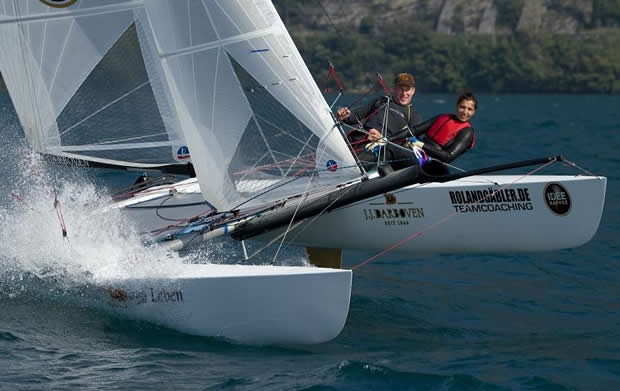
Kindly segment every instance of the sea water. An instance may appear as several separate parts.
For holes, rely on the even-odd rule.
[[[608,177],[607,197],[601,226],[592,241],[577,249],[532,254],[407,256],[390,252],[354,270],[350,312],[343,333],[331,342],[309,347],[261,347],[241,345],[218,339],[192,336],[147,323],[118,318],[98,309],[102,297],[96,286],[110,275],[139,273],[146,268],[172,268],[184,259],[170,254],[145,251],[135,240],[135,228],[112,213],[102,221],[87,213],[95,206],[104,204],[112,191],[132,183],[136,175],[105,170],[81,172],[43,165],[24,145],[23,136],[8,95],[0,95],[0,130],[4,139],[0,189],[0,390],[138,390],[146,389],[281,390],[302,389],[323,390],[573,390],[620,390],[620,369],[619,198],[620,97],[571,95],[481,95],[473,124],[477,131],[476,148],[454,162],[463,170],[560,154],[586,171]],[[424,118],[454,110],[454,96],[418,94],[413,101]],[[222,241],[197,256],[216,262],[241,256],[238,244]],[[345,267],[355,267],[376,254],[349,250],[344,253]],[[291,248],[280,255],[289,263],[301,262],[299,252]],[[576,168],[557,166],[552,173],[581,173]],[[53,200],[61,203],[60,217]]]

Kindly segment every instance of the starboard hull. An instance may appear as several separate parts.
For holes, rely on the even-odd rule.
[[[303,231],[300,235],[290,234],[286,238],[299,245],[323,248],[343,248],[381,251],[400,243],[394,250],[410,254],[447,253],[493,253],[555,250],[580,246],[591,240],[598,228],[603,210],[606,187],[606,177],[555,175],[518,176],[504,175],[483,175],[463,178],[452,182],[416,184],[343,207],[309,220],[312,224],[302,224]],[[155,214],[145,209],[130,216],[144,231],[160,228],[168,222],[154,218]],[[188,188],[186,196],[200,200],[199,185],[194,182],[194,187]],[[258,237],[259,240],[269,240],[282,231],[275,231]],[[189,214],[198,210],[187,210],[177,218],[190,218]],[[131,202],[140,203],[139,195]],[[494,190],[498,193],[485,200]],[[139,209],[128,210],[133,213]]]
[[[295,236],[296,243],[313,247],[362,249],[380,251],[398,244],[394,250],[411,254],[440,253],[488,253],[548,251],[581,246],[591,240],[599,226],[603,210],[607,178],[575,176],[533,176],[525,178],[518,176],[476,176],[446,183],[434,183],[415,185],[359,202],[323,215],[303,228],[303,234]],[[493,197],[483,198],[497,191]]]
[[[311,267],[234,265],[199,264],[182,264],[173,276],[155,276],[147,278],[120,278],[110,280],[108,308],[116,313],[129,318],[152,322],[182,332],[195,335],[226,338],[233,341],[250,344],[314,344],[326,342],[336,337],[344,327],[349,309],[352,274],[350,270],[342,270]]]

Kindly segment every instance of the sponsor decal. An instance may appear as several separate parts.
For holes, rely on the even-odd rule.
[[[327,169],[331,172],[335,172],[337,170],[338,166],[337,162],[333,160],[328,160],[326,164]]]
[[[45,155],[45,159],[49,162],[56,164],[63,165],[71,167],[90,167],[90,162],[86,160],[71,157],[52,155]]]
[[[489,188],[484,190],[449,191],[450,202],[457,213],[481,213],[504,212],[510,212],[529,211],[534,209],[529,192],[529,188],[512,188],[498,189]]]
[[[176,156],[178,160],[185,160],[190,158],[191,156],[189,150],[190,149],[186,146],[182,146],[177,150],[177,154]]]
[[[384,225],[389,226],[400,226],[409,225],[412,220],[417,219],[424,218],[424,209],[419,207],[415,207],[413,202],[398,202],[396,196],[393,194],[388,193],[384,195],[385,199],[385,203],[369,203],[373,207],[363,209],[364,219],[367,221],[374,221],[383,222]]]
[[[180,290],[170,290],[163,288],[156,288],[148,287],[143,290],[132,292],[127,292],[118,288],[108,288],[107,290],[110,296],[110,306],[126,308],[130,302],[139,305],[150,303],[179,303],[184,301],[183,292]]]
[[[562,216],[568,215],[571,209],[571,200],[570,196],[568,192],[561,184],[557,183],[550,183],[545,186],[543,195],[545,200],[546,204],[553,213],[557,215]]]
[[[375,220],[380,221],[389,226],[394,225],[407,225],[414,219],[424,218],[424,208],[408,207],[400,207],[390,208],[384,207],[382,208],[367,208],[363,209],[364,217],[366,221],[371,221]]]
[[[40,2],[51,7],[58,8],[63,8],[68,7],[76,3],[78,1],[76,0],[40,0]]]
[[[183,292],[179,290],[175,290],[169,291],[163,288],[159,289],[149,288],[147,290],[147,294],[150,298],[150,302],[155,303],[172,303],[185,301],[183,299]]]

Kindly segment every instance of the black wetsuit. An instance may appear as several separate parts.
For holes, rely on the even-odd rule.
[[[385,136],[390,139],[398,133],[412,131],[415,125],[421,122],[421,117],[411,103],[405,106],[400,105],[395,102],[390,100],[387,116],[386,132]],[[366,105],[355,110],[342,122],[352,125],[363,124],[363,129],[368,130],[373,128],[381,131],[384,127],[384,120],[386,112],[387,97],[378,97]],[[418,163],[412,152],[388,144],[382,153],[385,153],[385,160],[391,162],[393,169],[398,169],[410,166]],[[364,150],[357,155],[367,169],[377,163],[377,158],[373,153]],[[362,132],[354,131],[348,137],[353,142],[359,142],[367,138],[367,134]]]
[[[439,115],[415,126],[413,129],[414,136],[424,143],[423,149],[431,158],[442,162],[449,163],[454,160],[472,147],[475,137],[475,130],[471,127],[467,127],[460,130],[456,136],[443,147],[433,140],[427,137],[426,133],[438,119]],[[431,160],[429,164],[425,165],[424,170],[433,175],[442,175],[448,173],[447,167],[439,162]]]

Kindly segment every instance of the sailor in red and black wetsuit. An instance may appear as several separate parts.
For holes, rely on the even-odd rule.
[[[475,143],[475,132],[469,121],[475,114],[477,106],[477,100],[473,93],[469,92],[465,92],[458,97],[457,101],[455,114],[441,114],[415,126],[413,130],[414,136],[420,140],[413,143],[413,144],[423,149],[433,160],[424,166],[424,170],[430,174],[437,175],[442,175],[448,172],[447,167],[439,162],[450,163],[458,157],[468,150],[473,148]]]

